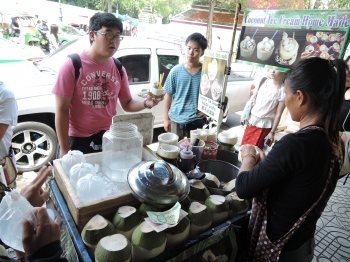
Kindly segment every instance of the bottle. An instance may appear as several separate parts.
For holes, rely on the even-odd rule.
[[[181,142],[179,146],[181,151],[183,149],[184,149],[188,147],[190,151],[191,149],[192,151],[192,144],[189,142],[187,137],[186,136],[182,142]]]
[[[263,151],[265,154],[266,155],[268,154],[269,150],[270,137],[267,135],[264,139],[264,144]]]
[[[194,169],[195,161],[194,155],[192,151],[189,149],[189,145],[188,147],[181,150],[178,158],[177,165],[180,170],[184,173],[186,173]]]
[[[126,182],[128,173],[130,168],[142,160],[142,154],[143,138],[141,134],[139,133],[136,125],[126,122],[118,122],[110,125],[110,130],[106,131],[103,136],[102,143],[102,172],[112,180],[118,182]]]

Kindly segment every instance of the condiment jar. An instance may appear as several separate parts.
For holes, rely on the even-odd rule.
[[[187,148],[181,150],[177,161],[177,165],[180,170],[184,173],[185,173],[194,169],[195,161],[196,163],[195,156],[188,146]]]
[[[181,151],[182,150],[188,148],[190,149],[188,150],[192,150],[192,145],[187,137],[185,137],[182,141],[181,140],[179,146]]]
[[[106,131],[103,136],[102,143],[102,172],[112,180],[118,182],[127,182],[127,175],[131,167],[138,163],[142,161],[142,151],[143,139],[142,135],[138,131],[138,129],[136,125],[126,122],[118,122],[110,125],[110,130]]]

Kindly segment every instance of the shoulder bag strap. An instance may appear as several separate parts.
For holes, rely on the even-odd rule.
[[[260,82],[256,92],[253,98],[253,103],[254,103],[258,94],[258,92],[261,86],[267,79],[267,77],[263,77]]]

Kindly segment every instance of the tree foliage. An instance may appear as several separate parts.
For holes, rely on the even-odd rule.
[[[305,9],[349,9],[350,7],[350,1],[348,0],[303,0],[303,2]],[[288,1],[283,0],[279,0],[277,5],[281,8],[288,9],[295,9],[295,7],[297,7],[300,0]]]
[[[152,8],[156,11],[157,15],[167,18],[171,15],[179,14],[180,13],[188,9],[192,3],[192,0],[152,0],[151,3]]]

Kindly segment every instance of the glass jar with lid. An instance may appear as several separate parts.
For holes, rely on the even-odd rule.
[[[102,172],[112,180],[118,182],[126,182],[128,173],[130,168],[142,160],[142,153],[143,139],[142,135],[138,131],[138,129],[136,125],[126,122],[118,122],[110,125],[110,130],[106,131],[103,136],[102,143]]]

